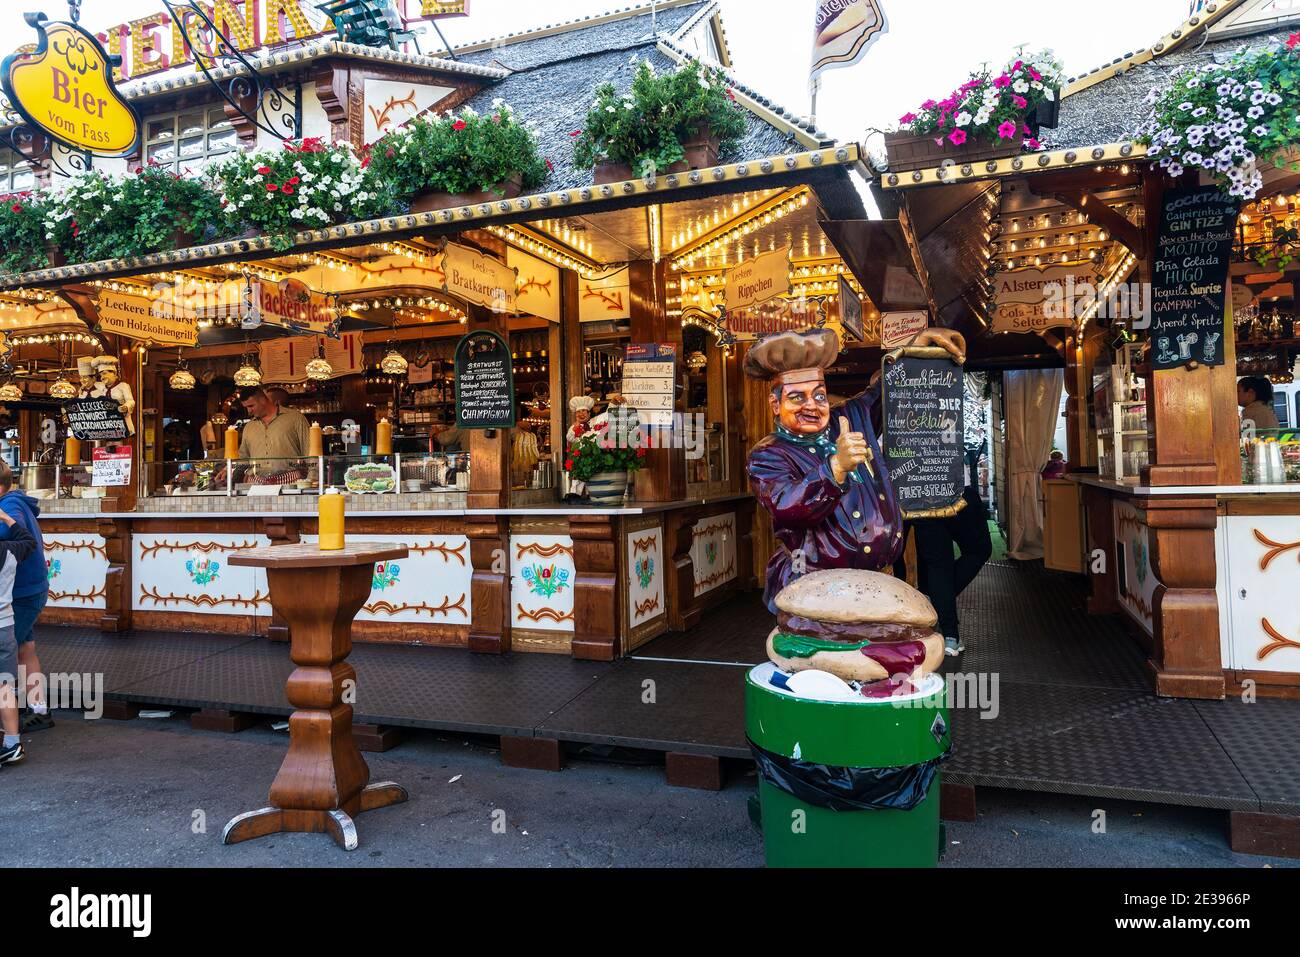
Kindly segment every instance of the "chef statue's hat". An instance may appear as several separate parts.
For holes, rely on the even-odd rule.
[[[744,363],[744,372],[751,377],[772,381],[776,384],[785,385],[824,380],[826,368],[834,363],[840,350],[839,337],[832,329],[818,329],[808,332],[789,331],[767,336],[748,350]]]
[[[592,397],[584,395],[572,397],[569,401],[569,407],[570,411],[575,413],[581,410],[585,410],[589,411],[595,406],[595,401]]]
[[[97,373],[101,373],[107,370],[110,370],[116,373],[119,369],[119,360],[113,356],[98,356],[92,359],[93,370]]]

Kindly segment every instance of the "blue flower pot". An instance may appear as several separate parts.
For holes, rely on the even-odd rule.
[[[594,504],[607,505],[617,505],[623,503],[628,485],[628,473],[623,471],[595,473],[587,483],[589,500]]]

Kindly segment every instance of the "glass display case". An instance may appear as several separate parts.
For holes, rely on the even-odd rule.
[[[1244,438],[1241,445],[1242,477],[1243,484],[1274,485],[1279,484],[1300,484],[1300,431],[1292,429],[1257,430],[1252,437]]]
[[[295,495],[319,495],[326,487],[353,494],[417,494],[427,492],[464,492],[468,490],[469,453],[419,454],[397,454],[389,455],[335,455],[306,458],[268,459],[212,459],[151,463],[147,468],[148,496],[212,496],[219,497]]]
[[[1140,345],[1127,343],[1117,355],[1115,363],[1108,367],[1098,367],[1094,376],[1093,408],[1095,419],[1099,475],[1117,481],[1135,482],[1142,467],[1149,463],[1152,435],[1148,420],[1146,389],[1146,379],[1133,371],[1139,357]]]

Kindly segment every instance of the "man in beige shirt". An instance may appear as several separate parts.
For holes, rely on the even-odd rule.
[[[302,458],[308,455],[310,426],[305,416],[293,409],[281,407],[260,386],[241,390],[240,401],[250,418],[242,432],[239,454],[241,459],[275,459]]]

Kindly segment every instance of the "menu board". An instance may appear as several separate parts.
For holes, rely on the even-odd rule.
[[[514,427],[516,405],[511,354],[508,346],[501,336],[491,331],[476,331],[463,336],[457,346],[455,356],[456,402],[457,427],[463,429],[486,429],[509,428]]]
[[[906,519],[952,515],[964,505],[963,494],[965,488],[963,370],[944,349],[931,347],[901,349],[886,355],[882,383],[883,421],[882,444],[888,471]]]
[[[101,441],[120,440],[128,437],[127,425],[117,401],[111,398],[87,398],[66,401],[62,406],[67,418],[70,430],[75,437],[83,441]]]
[[[1154,369],[1169,369],[1192,364],[1218,365],[1224,363],[1225,293],[1238,204],[1215,186],[1172,189],[1163,195],[1152,278],[1151,305],[1151,363]]]
[[[860,342],[867,342],[862,301],[842,274],[839,279],[840,320],[844,331]]]
[[[676,344],[632,344],[628,345],[622,370],[623,378],[621,392],[628,405],[637,410],[639,422],[648,425],[672,425],[676,382]]]

